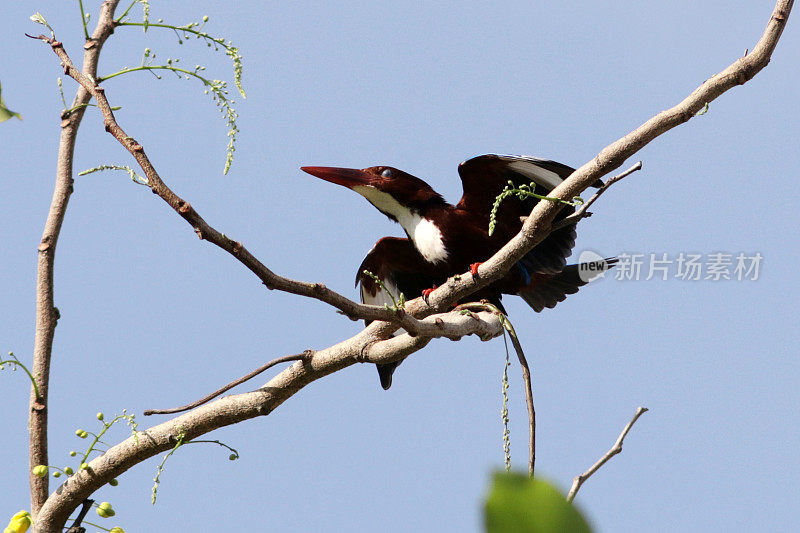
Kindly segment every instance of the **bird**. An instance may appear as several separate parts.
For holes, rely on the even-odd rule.
[[[485,154],[464,161],[457,167],[464,193],[456,205],[449,203],[424,180],[391,166],[375,166],[362,169],[312,166],[303,166],[301,170],[318,178],[347,188],[359,194],[391,220],[401,225],[407,237],[384,237],[379,239],[363,260],[355,276],[363,304],[396,306],[401,294],[407,299],[426,296],[450,277],[467,272],[477,275],[477,267],[493,255],[521,230],[524,219],[541,199],[530,197],[524,199],[511,195],[503,200],[496,213],[493,231],[489,231],[492,208],[496,198],[508,186],[530,186],[539,196],[550,192],[575,171],[572,167],[550,160],[529,156]],[[501,300],[503,294],[518,295],[536,312],[551,308],[617,262],[611,258],[579,264],[566,265],[576,241],[576,222],[553,231],[515,264],[505,276],[471,295],[470,301],[487,300],[505,313]],[[393,372],[402,361],[377,365],[381,386],[385,389],[391,388]],[[554,224],[575,212],[573,205],[565,205],[554,218]],[[599,180],[592,186],[601,187],[604,183]]]

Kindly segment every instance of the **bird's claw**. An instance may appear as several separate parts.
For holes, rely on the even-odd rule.
[[[422,297],[424,301],[428,306],[429,304],[428,299],[429,295],[438,287],[435,284],[433,287],[428,289],[424,289],[422,292]]]

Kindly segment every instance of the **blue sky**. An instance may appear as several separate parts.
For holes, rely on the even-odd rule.
[[[356,299],[351,280],[363,256],[377,238],[402,232],[355,194],[298,171],[304,165],[363,167],[388,163],[423,178],[452,202],[461,196],[456,164],[481,153],[527,153],[578,166],[657,112],[670,106],[754,45],[767,22],[772,1],[741,2],[427,3],[238,2],[235,8],[214,2],[152,2],[152,17],[180,23],[210,15],[208,31],[232,39],[244,54],[247,101],[237,101],[241,130],[234,166],[222,177],[226,127],[197,83],[133,73],[104,84],[121,125],[142,143],[165,181],[221,231],[241,241],[270,268],[292,278],[321,282]],[[759,253],[764,257],[757,281],[602,280],[545,313],[535,314],[515,297],[505,301],[532,365],[538,414],[538,471],[564,488],[608,448],[639,404],[651,408],[630,434],[623,452],[584,485],[576,500],[599,531],[791,530],[798,521],[800,364],[797,357],[796,186],[798,167],[798,34],[791,20],[770,65],[752,81],[713,101],[708,112],[658,139],[637,155],[645,167],[607,192],[580,227],[576,253],[590,249],[604,254]],[[505,353],[501,339],[484,344],[473,338],[457,343],[436,340],[397,370],[392,390],[382,391],[372,365],[354,366],[310,385],[271,415],[210,434],[241,451],[241,460],[229,462],[225,451],[211,445],[187,446],[169,459],[155,507],[149,503],[155,459],[134,468],[96,496],[116,505],[114,522],[129,531],[211,530],[217,526],[282,531],[477,531],[489,473],[503,464],[500,385]],[[78,177],[57,253],[56,302],[62,316],[56,335],[51,392],[51,463],[71,465],[68,451],[86,443],[74,437],[75,428],[93,429],[95,412],[135,412],[143,426],[160,421],[141,417],[142,410],[186,403],[274,357],[333,344],[361,328],[320,303],[269,291],[232,258],[202,241],[159,199],[120,173]],[[59,127],[58,61],[47,47],[22,35],[41,32],[27,18],[41,10],[75,60],[82,49],[79,11],[71,1],[8,4],[2,19],[0,77],[6,104],[25,118],[0,125],[5,165],[0,185],[3,255],[0,270],[6,313],[0,324],[0,347],[29,362],[33,339],[36,249],[52,192]],[[28,391],[23,374],[3,374],[4,475],[0,477],[0,518],[27,506],[26,418]],[[190,66],[204,64],[212,78],[232,79],[230,63],[194,41],[178,47],[174,34],[120,28],[103,51],[101,74],[138,64],[145,46]],[[75,169],[134,162],[103,129],[98,112],[89,109],[79,136]],[[510,407],[513,463],[525,468],[526,414],[519,370],[512,367]],[[237,390],[251,390],[267,380],[263,377]],[[64,81],[69,100],[75,83]]]

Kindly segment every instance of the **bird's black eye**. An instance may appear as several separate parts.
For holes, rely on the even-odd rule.
[[[383,177],[384,177],[388,178],[392,176],[392,170],[389,168],[387,168],[383,170],[380,175]]]

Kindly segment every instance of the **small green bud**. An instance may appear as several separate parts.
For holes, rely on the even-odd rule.
[[[80,436],[83,434],[84,430],[83,430],[79,428],[75,432],[76,435],[82,438],[84,438]]]
[[[53,477],[56,478],[60,477],[61,476],[61,472],[57,471],[56,470],[53,474]]]
[[[119,483],[117,479],[115,478],[114,478],[109,481],[109,485],[113,486],[117,486]]]
[[[98,412],[96,415],[96,417],[99,421],[103,421],[104,417],[103,413],[102,412]]]
[[[77,454],[77,452],[73,450],[74,451],[70,451],[69,454],[71,457],[75,457]]]
[[[110,530],[110,533],[125,533],[123,529],[120,527],[116,526]]]
[[[89,465],[88,464],[84,462],[85,463],[81,463],[79,467],[82,470],[87,470],[89,469]]]
[[[32,473],[36,476],[40,478],[43,478],[47,476],[48,472],[48,467],[45,465],[37,465],[32,469]]]
[[[237,459],[238,459],[238,455],[234,453],[231,453],[229,456],[229,460],[233,461]]]
[[[63,469],[65,474],[67,475],[71,475],[75,472],[74,471],[71,467],[68,466]]]
[[[202,22],[207,22],[209,19],[210,18],[206,15],[204,15],[202,19],[204,21]]]
[[[96,511],[98,515],[104,518],[108,518],[114,516],[115,512],[109,502],[102,502],[98,507],[97,511]]]

